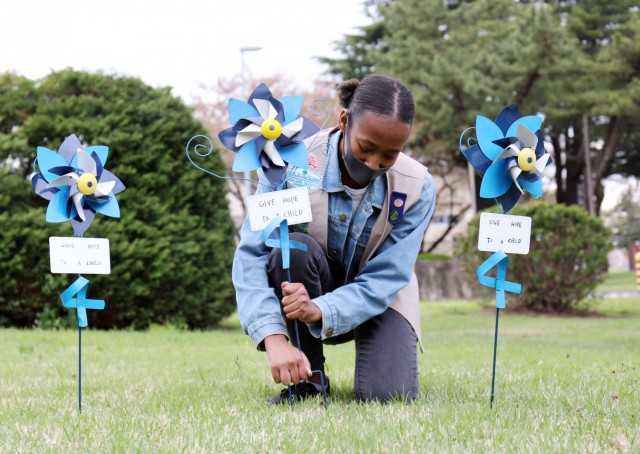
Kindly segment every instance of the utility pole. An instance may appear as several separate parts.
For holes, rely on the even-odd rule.
[[[244,54],[246,52],[258,51],[262,49],[262,47],[257,47],[240,47],[241,65],[241,69],[240,73],[241,81],[241,96],[243,101],[247,100],[246,99],[245,69]],[[252,194],[251,174],[248,170],[244,172],[245,186],[245,199]]]

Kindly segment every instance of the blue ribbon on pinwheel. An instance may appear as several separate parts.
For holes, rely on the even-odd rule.
[[[534,115],[518,118],[517,105],[513,104],[502,109],[495,122],[481,115],[476,116],[476,130],[477,143],[463,150],[463,154],[479,175],[483,177],[479,197],[496,199],[506,214],[510,211],[525,191],[535,198],[542,196],[542,170],[552,162],[550,155],[546,152],[541,132],[542,118]]]
[[[237,153],[232,169],[237,172],[250,171],[262,168],[268,180],[274,184],[280,183],[285,177],[288,164],[301,168],[308,168],[308,150],[303,140],[319,132],[319,127],[305,117],[299,115],[303,104],[303,96],[286,96],[276,99],[265,84],[261,83],[253,91],[247,103],[233,98],[229,100],[228,110],[232,127],[224,130],[217,135],[226,148]]]
[[[115,195],[124,190],[125,186],[116,176],[104,168],[107,160],[109,148],[103,145],[91,146],[84,149],[76,135],[69,135],[61,145],[57,153],[44,147],[37,147],[37,157],[34,163],[38,165],[40,172],[35,173],[32,179],[33,189],[38,195],[50,201],[47,209],[46,220],[53,223],[71,221],[75,236],[81,236],[89,227],[97,213],[116,218],[120,216],[120,210]]]
[[[262,235],[266,246],[273,248],[281,248],[283,269],[289,269],[290,265],[290,249],[298,249],[306,252],[307,248],[306,244],[289,239],[288,223],[286,219],[279,216],[275,216],[263,231]],[[271,238],[271,234],[279,227],[279,238]]]
[[[498,309],[506,309],[505,298],[505,292],[509,292],[517,294],[521,293],[521,284],[512,282],[506,280],[506,276],[508,265],[508,257],[503,251],[498,251],[493,254],[478,267],[477,272],[479,283],[484,286],[496,289],[496,305]],[[496,278],[486,276],[486,273],[494,267],[496,267]]]
[[[78,323],[78,327],[87,327],[88,325],[86,309],[91,309],[102,310],[105,306],[104,300],[87,299],[86,295],[89,282],[85,277],[79,276],[77,280],[66,289],[60,296],[64,307],[77,309]],[[73,298],[74,295],[78,297]]]

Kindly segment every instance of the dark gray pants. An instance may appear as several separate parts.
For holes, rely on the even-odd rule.
[[[393,309],[387,309],[385,312],[366,321],[349,333],[326,339],[325,344],[336,344],[355,339],[356,351],[355,378],[354,385],[357,398],[361,400],[378,400],[384,402],[392,398],[413,399],[418,392],[417,345],[417,338],[411,326],[405,318]],[[343,281],[343,271],[336,266],[331,266],[323,250],[315,240],[308,235],[300,233],[291,233],[291,239],[307,244],[307,252],[291,249],[290,281],[304,284],[311,299],[332,291],[339,286],[334,283]],[[323,342],[311,335],[306,324],[298,321],[300,347],[310,361],[312,370],[324,370]],[[268,272],[270,285],[273,287],[278,298],[282,300],[281,282],[290,280],[287,271],[282,268],[281,254],[279,249],[273,249],[269,257]],[[287,329],[293,344],[298,347],[293,321],[287,320]]]

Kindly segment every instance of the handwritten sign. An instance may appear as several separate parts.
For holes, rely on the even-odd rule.
[[[82,273],[85,274],[110,274],[110,265],[109,240],[101,238],[63,237],[49,237],[51,273],[70,274]]]
[[[259,231],[264,229],[274,217],[278,215],[286,219],[289,225],[293,225],[312,221],[312,215],[309,197],[309,193],[307,188],[294,188],[290,189],[259,194],[250,196],[247,198],[251,231]]]
[[[522,254],[528,254],[530,245],[531,223],[531,217],[509,215],[490,213],[481,213],[480,222],[478,244],[478,249],[482,251],[489,251],[493,252],[500,251],[507,253]]]

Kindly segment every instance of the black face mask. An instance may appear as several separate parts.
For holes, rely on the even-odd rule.
[[[390,169],[388,167],[375,170],[366,165],[366,164],[353,155],[350,144],[350,139],[348,127],[349,122],[347,120],[346,130],[343,147],[343,158],[345,166],[351,178],[360,185],[365,186],[367,185],[377,177],[385,174]]]

